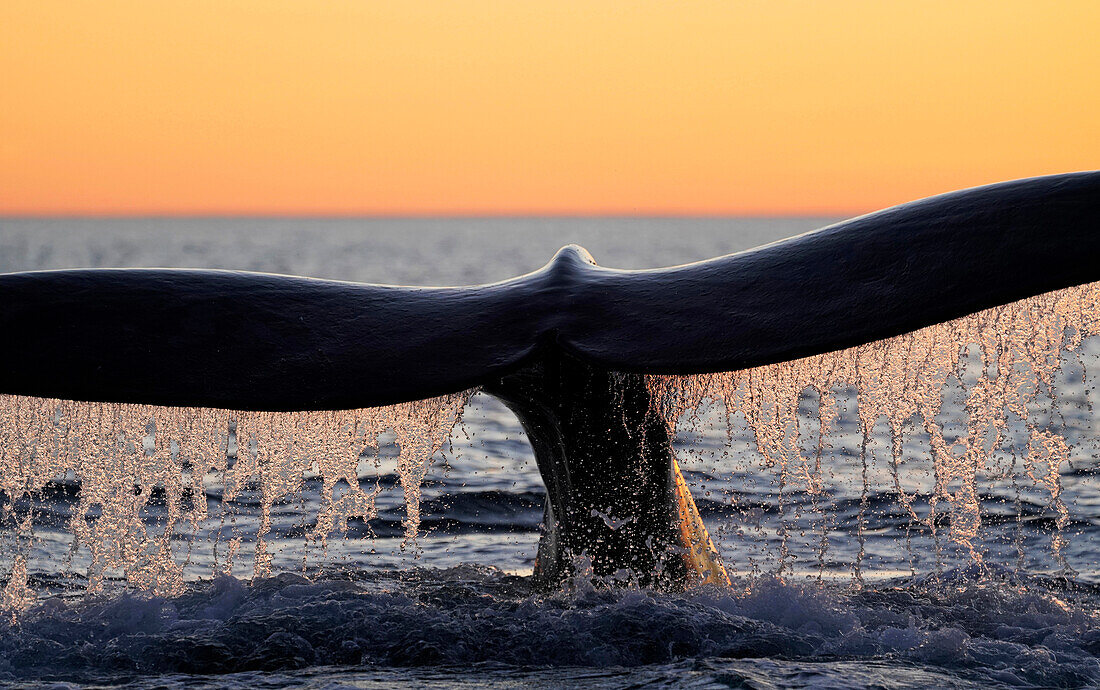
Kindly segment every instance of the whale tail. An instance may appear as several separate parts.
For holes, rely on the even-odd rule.
[[[646,375],[732,371],[835,351],[909,332],[1041,293],[1100,280],[1100,171],[1022,180],[952,193],[888,209],[755,250],[678,267],[645,271],[622,271],[599,267],[581,248],[564,248],[544,269],[493,285],[456,288],[393,287],[236,272],[115,269],[0,274],[0,393],[74,400],[261,411],[342,410],[407,402],[479,388],[500,398],[517,414],[530,439],[548,492],[547,521],[553,528],[540,544],[537,574],[550,583],[568,575],[573,557],[587,555],[601,576],[632,568],[644,584],[674,587],[692,581],[729,582],[672,453],[671,433],[646,384]]]

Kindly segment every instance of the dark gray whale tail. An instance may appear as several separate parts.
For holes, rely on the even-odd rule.
[[[546,531],[540,545],[534,574],[545,584],[554,586],[571,573],[576,558],[589,557],[594,573],[608,577],[623,568],[629,578],[645,585],[672,587],[691,582],[729,583],[675,460],[669,426],[659,414],[642,374],[611,372],[550,347],[542,351],[531,365],[486,384],[484,390],[502,400],[518,416],[534,449],[538,466],[547,488]]]
[[[587,556],[600,576],[630,567],[644,582],[673,587],[693,579],[724,579],[673,457],[669,427],[659,414],[642,377],[647,374],[692,374],[737,370],[859,345],[1056,289],[1100,280],[1100,171],[1028,179],[956,192],[888,209],[751,251],[664,270],[623,271],[599,267],[583,249],[567,246],[543,269],[508,281],[477,287],[425,288],[353,284],[285,276],[218,271],[119,269],[30,272],[0,276],[0,393],[79,400],[278,411],[347,409],[409,401],[481,387],[513,408],[527,430],[548,490],[547,521],[552,527],[540,546],[539,576],[549,583],[568,576],[573,558]]]

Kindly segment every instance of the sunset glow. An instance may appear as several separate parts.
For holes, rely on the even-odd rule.
[[[4,0],[0,9],[0,214],[359,214],[372,215],[615,214],[851,214],[961,187],[1026,176],[1100,167],[1100,4],[1094,0],[1043,3],[1014,0],[899,3],[879,0],[682,2],[471,0],[466,1],[198,0]]]

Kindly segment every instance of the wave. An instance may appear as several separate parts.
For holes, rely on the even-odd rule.
[[[528,579],[479,565],[451,568],[377,572],[330,570],[311,578],[287,573],[250,583],[227,576],[190,584],[183,595],[167,598],[125,592],[71,600],[55,597],[38,604],[16,623],[0,623],[0,678],[89,682],[178,673],[220,674],[327,667],[413,668],[482,665],[520,669],[673,667],[686,660],[704,660],[713,666],[746,659],[837,664],[859,661],[864,671],[882,662],[921,672],[946,673],[960,680],[1010,686],[1079,687],[1100,682],[1100,621],[1096,589],[1066,581],[1016,577],[1005,571],[972,567],[930,577],[888,580],[860,590],[826,583],[786,583],[774,578],[739,581],[732,590],[702,589],[679,595],[601,589],[589,580],[576,579],[564,593],[536,594]]]

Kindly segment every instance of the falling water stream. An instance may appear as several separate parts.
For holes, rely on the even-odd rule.
[[[87,551],[87,589],[99,591],[107,574],[120,574],[129,585],[163,594],[179,593],[183,585],[183,558],[194,553],[195,539],[186,540],[187,554],[175,553],[178,537],[196,533],[208,519],[224,522],[233,503],[246,496],[258,501],[259,523],[253,538],[250,577],[267,577],[273,570],[268,545],[272,506],[301,492],[308,477],[321,481],[321,499],[307,536],[323,550],[333,530],[346,531],[348,519],[375,517],[374,498],[381,486],[362,486],[359,466],[366,449],[377,449],[380,434],[392,433],[399,451],[398,470],[406,507],[405,538],[414,540],[419,526],[420,487],[430,460],[448,436],[469,397],[468,393],[408,403],[349,411],[298,413],[229,412],[221,410],[89,403],[0,395],[0,416],[4,421],[0,437],[0,488],[4,495],[2,514],[17,544],[2,602],[8,607],[23,608],[35,598],[26,586],[27,550],[34,542],[34,501],[52,480],[66,479],[79,486],[79,499],[67,524],[72,534],[71,555]],[[224,544],[221,529],[210,544],[212,575],[233,573],[243,537],[231,534]],[[215,483],[220,488],[222,513],[211,515],[205,496]],[[153,499],[167,508],[164,517],[150,524],[144,514]]]

